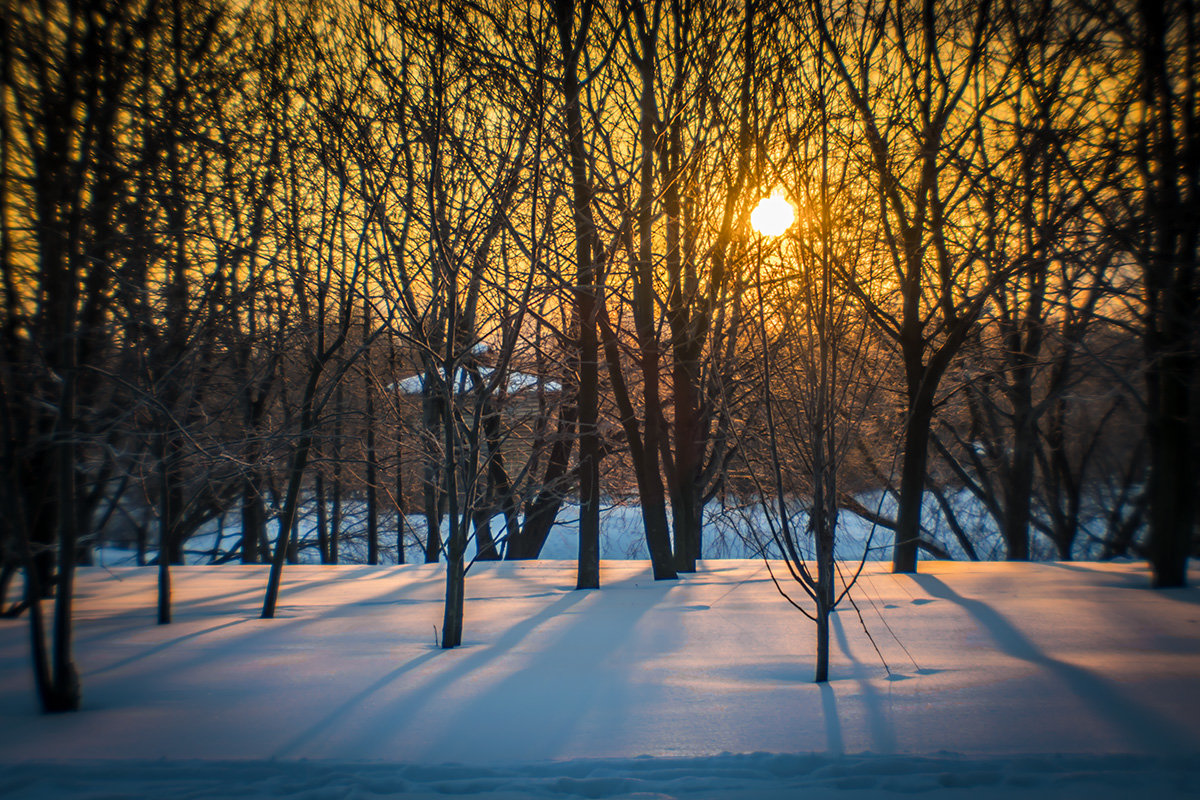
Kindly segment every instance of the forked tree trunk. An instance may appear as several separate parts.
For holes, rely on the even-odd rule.
[[[562,486],[568,471],[575,438],[576,408],[568,403],[561,408],[556,440],[552,446],[542,480],[542,488],[534,498],[525,505],[523,524],[518,536],[510,538],[506,551],[506,560],[536,559],[540,554],[561,507],[564,497]]]

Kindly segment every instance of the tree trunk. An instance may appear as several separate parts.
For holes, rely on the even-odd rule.
[[[1006,559],[1012,561],[1022,561],[1030,559],[1030,524],[1032,509],[1033,478],[1037,429],[1031,413],[1031,404],[1024,404],[1016,409],[1013,420],[1014,430],[1013,450],[1004,483],[1004,514],[1002,534],[1006,544]],[[1028,398],[1028,392],[1022,395]]]
[[[1163,353],[1149,371],[1154,385],[1151,397],[1157,396],[1157,403],[1149,415],[1150,467],[1150,518],[1149,559],[1153,572],[1153,586],[1158,589],[1187,586],[1187,566],[1195,524],[1195,497],[1196,485],[1192,434],[1190,385],[1194,378],[1190,354]]]
[[[1148,408],[1147,422],[1150,451],[1149,499],[1150,505],[1149,557],[1156,589],[1187,586],[1187,563],[1196,526],[1196,424],[1192,419],[1197,363],[1196,349],[1200,315],[1197,276],[1200,271],[1196,214],[1200,209],[1200,150],[1197,146],[1197,70],[1200,66],[1200,31],[1195,8],[1190,3],[1174,10],[1181,20],[1169,20],[1164,3],[1144,0],[1137,6],[1144,37],[1141,43],[1141,96],[1149,121],[1144,132],[1148,142],[1140,151],[1144,183],[1142,199],[1148,231],[1142,259],[1146,299]],[[1175,77],[1180,74],[1190,76],[1186,82]]]
[[[259,545],[264,536],[263,528],[265,524],[265,510],[259,489],[257,472],[253,470],[243,483],[241,516],[242,530],[242,562],[246,564],[260,563],[262,559]]]
[[[346,337],[348,322],[348,316],[339,332],[336,342],[313,358],[302,396],[299,436],[288,467],[288,483],[283,510],[279,525],[279,537],[272,559],[261,617],[265,619],[273,618],[277,602],[283,570],[299,505],[301,488],[315,434],[317,409],[315,403],[319,380],[326,364],[341,347]]]
[[[440,426],[449,424],[439,404],[439,399],[432,394],[432,368],[426,370],[425,386],[422,397],[423,439],[425,444],[424,461],[423,499],[426,524],[425,563],[438,563],[442,547],[441,536],[442,507],[445,497],[440,470],[440,457],[435,443]]]
[[[576,279],[574,290],[575,311],[580,327],[576,363],[578,378],[579,481],[580,507],[577,589],[599,588],[600,444],[598,430],[599,391],[597,321],[597,270],[593,260],[595,231],[591,205],[592,192],[588,174],[581,109],[580,85],[577,70],[581,52],[587,45],[587,33],[592,13],[591,0],[586,0],[579,31],[574,32],[575,0],[556,0],[553,7],[565,72],[560,83],[565,106],[570,174],[572,183],[572,208],[575,230]]]
[[[340,534],[343,515],[342,510],[343,488],[341,478],[342,464],[341,460],[342,448],[342,418],[344,394],[340,383],[335,391],[333,439],[331,443],[331,457],[332,465],[328,552],[328,563],[335,565],[339,563]]]
[[[369,427],[367,432],[366,475],[367,550],[367,564],[376,566],[379,562],[378,500],[378,496],[376,484],[377,476],[375,445],[375,437],[373,429]],[[373,403],[368,399],[368,425],[373,426],[374,422]]]
[[[291,544],[293,525],[297,512],[300,490],[312,440],[311,420],[307,411],[302,426],[302,432],[289,466],[289,482],[285,499],[283,513],[279,521],[279,537],[276,543],[268,579],[268,584],[261,616],[264,620],[274,618],[284,564]],[[315,390],[315,376],[311,381]]]
[[[465,592],[465,564],[462,555],[454,552],[454,546],[451,545],[447,561],[447,578],[441,646],[444,649],[450,649],[460,646],[462,641]]]
[[[160,504],[157,596],[157,620],[159,625],[171,624],[171,581],[170,568],[174,537],[173,525],[175,510],[172,503],[171,481],[165,433],[158,436],[158,457]]]
[[[816,605],[817,626],[816,663],[814,677],[814,683],[827,683],[829,676],[829,661],[830,607],[828,601],[823,596],[819,596]]]
[[[363,381],[363,389],[365,402],[366,450],[365,454],[367,534],[367,565],[378,565],[379,559],[378,501],[375,425],[376,421],[374,397],[371,376],[372,365],[369,350],[364,354]],[[363,335],[364,348],[368,345],[371,308],[366,295],[368,287],[366,280],[367,272],[364,270]]]
[[[299,564],[299,508],[297,512],[293,514],[289,532],[286,538],[288,543],[287,552],[287,562],[290,566]],[[282,525],[281,527],[281,536],[282,534]]]
[[[329,537],[328,512],[325,482],[323,472],[318,470],[314,476],[314,489],[316,508],[316,526],[318,550],[321,564],[329,564]]]
[[[910,400],[908,414],[905,426],[905,443],[901,470],[901,482],[893,558],[893,573],[915,573],[917,569],[918,542],[921,534],[921,518],[928,453],[928,444],[933,412],[933,394],[922,384]]]
[[[462,640],[465,591],[465,556],[469,519],[463,508],[460,514],[459,499],[458,474],[454,455],[457,450],[456,431],[453,412],[447,411],[445,424],[443,428],[446,459],[444,467],[446,483],[448,535],[447,548],[447,580],[445,598],[442,640],[442,649],[449,649],[459,646]],[[447,375],[453,375],[453,358],[446,358]],[[448,378],[447,395],[455,389],[452,378]],[[452,339],[446,343],[447,352],[453,350]],[[455,402],[452,395],[447,403]]]
[[[78,535],[76,505],[76,453],[74,441],[75,391],[77,376],[74,350],[76,343],[67,344],[68,360],[63,376],[63,386],[60,410],[62,424],[59,432],[62,440],[56,445],[57,468],[59,540],[57,588],[55,598],[53,665],[53,692],[48,703],[43,701],[47,711],[75,711],[81,706],[81,691],[79,677],[73,658],[72,638],[75,558]]]
[[[395,492],[397,564],[402,565],[406,563],[405,547],[406,511],[406,503],[404,497],[402,433],[398,426],[396,434],[395,457],[396,471]]]

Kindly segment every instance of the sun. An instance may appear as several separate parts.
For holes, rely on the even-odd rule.
[[[793,208],[781,194],[777,192],[768,197],[763,198],[752,211],[750,219],[751,225],[760,235],[771,237],[781,235],[795,222],[795,213]]]

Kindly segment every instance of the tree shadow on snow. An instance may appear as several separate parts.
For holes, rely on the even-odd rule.
[[[517,750],[480,732],[466,747],[474,747],[478,755],[504,759],[518,758],[535,751],[542,759],[569,756],[571,745],[589,729],[609,730],[614,740],[621,740],[624,734],[653,738],[654,726],[631,726],[629,717],[640,709],[652,707],[663,689],[658,680],[640,681],[636,678],[651,668],[644,663],[643,655],[656,659],[684,643],[677,614],[687,608],[667,608],[661,624],[639,629],[639,621],[656,608],[664,607],[668,594],[682,588],[680,581],[657,582],[635,575],[599,590],[571,593],[554,612],[538,614],[540,621],[557,617],[561,624],[536,645],[537,657],[555,659],[551,669],[535,670],[536,678],[518,666],[460,707],[447,727],[443,746],[449,746],[478,720],[505,720],[527,736]],[[493,648],[503,654],[518,637],[504,636]],[[674,742],[646,742],[646,749],[670,749]]]
[[[828,753],[835,756],[842,756],[846,753],[840,718],[838,712],[836,695],[834,689],[827,683],[823,683],[819,685],[822,702],[822,708],[825,724]]]
[[[223,629],[234,627],[249,622],[250,618],[242,618],[232,620],[203,629],[184,634],[161,642],[147,649],[138,652],[100,668],[85,671],[87,677],[100,675],[120,668],[165,651],[183,642],[201,637]]]
[[[872,743],[871,750],[877,753],[894,753],[897,746],[895,732],[885,713],[883,696],[870,682],[869,667],[854,655],[840,614],[831,614],[830,619],[830,626],[841,652],[850,660],[853,666],[853,677],[858,681]],[[840,724],[836,717],[836,704],[826,702],[825,707],[827,711],[832,705],[833,721],[826,714],[826,725],[832,748],[834,730],[840,738]]]
[[[1152,589],[1151,583],[1152,577],[1150,570],[1144,565],[1136,572],[1115,571],[1096,569],[1089,565],[1069,562],[1056,562],[1045,565],[1052,568],[1083,574],[1093,578],[1097,584],[1105,588],[1116,588],[1143,591],[1153,591],[1155,595],[1174,601],[1200,605],[1200,588],[1196,585],[1200,578],[1196,570],[1191,570],[1188,575],[1192,585],[1184,588]]]
[[[1059,660],[1043,652],[998,612],[982,601],[962,597],[935,575],[917,574],[910,577],[931,596],[955,603],[969,613],[990,635],[1001,652],[1044,669],[1058,680],[1093,712],[1096,717],[1103,720],[1132,746],[1166,754],[1195,752],[1197,743],[1190,732],[1169,719],[1127,697],[1111,682],[1085,669]]]
[[[560,615],[586,595],[578,591],[565,593],[536,614],[514,625],[493,643],[483,647],[468,641],[464,646],[449,651],[434,647],[412,658],[365,689],[352,696],[316,723],[287,742],[273,754],[273,758],[294,757],[319,736],[330,733],[336,726],[349,723],[362,730],[349,750],[359,752],[386,738],[397,725],[403,725],[427,706],[436,702],[444,691],[458,684],[499,656],[510,651],[528,634],[547,620]],[[371,705],[370,700],[403,676],[440,657],[454,662],[440,671],[418,689],[404,693],[400,699],[385,709],[375,706],[370,708],[371,717],[378,721],[372,725],[365,720],[361,710]],[[468,598],[468,612],[472,601]]]

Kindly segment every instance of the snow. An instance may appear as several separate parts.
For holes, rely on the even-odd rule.
[[[573,592],[573,564],[561,561],[477,563],[468,576],[464,647],[444,652],[433,643],[441,621],[444,566],[288,566],[275,620],[257,619],[267,572],[259,566],[182,567],[174,570],[176,623],[154,625],[154,568],[83,568],[78,576],[77,657],[83,674],[84,710],[46,717],[36,707],[28,658],[26,619],[0,621],[0,797],[348,797],[478,795],[489,797],[870,798],[909,794],[955,797],[1193,797],[1200,790],[1200,589],[1150,591],[1144,565],[926,562],[916,576],[891,575],[884,564],[872,563],[833,624],[832,682],[811,684],[814,638],[812,624],[779,598],[761,561],[703,561],[698,572],[675,582],[654,582],[644,561],[605,561],[600,591]]]
[[[703,557],[709,559],[742,559],[759,557],[763,550],[779,555],[773,544],[759,533],[769,529],[762,503],[726,498],[724,502],[714,501],[705,506]],[[601,558],[617,560],[643,560],[648,558],[641,508],[634,502],[607,496],[601,505]],[[892,533],[845,509],[838,514],[836,557],[848,561],[868,560],[891,561]],[[188,564],[206,564],[225,557],[241,538],[240,514],[235,510],[213,519],[187,540],[184,557]],[[961,523],[969,527],[977,553],[985,560],[1003,558],[1004,544],[998,528],[978,499],[963,489],[948,496]],[[340,544],[341,560],[348,563],[366,563],[366,504],[352,497],[343,501]],[[545,559],[574,559],[578,551],[578,504],[564,501],[540,556]],[[966,560],[965,552],[952,533],[933,495],[926,495],[922,518],[928,536],[957,560]],[[310,501],[300,506],[298,524],[299,559],[302,563],[319,564],[316,503]],[[404,516],[405,560],[409,563],[423,562],[426,521],[422,513]],[[109,567],[136,565],[136,552],[127,544],[108,542],[94,548],[97,564]],[[379,563],[396,564],[396,516],[385,511],[380,516]],[[869,509],[894,518],[896,511],[894,498],[866,492],[856,499]],[[1081,560],[1096,559],[1102,549],[1101,539],[1082,534],[1075,544],[1073,556]],[[1035,533],[1030,543],[1033,560],[1050,560],[1055,552],[1049,540]],[[807,513],[798,502],[790,507],[790,521],[796,531],[807,529]],[[490,521],[492,535],[500,538],[505,530],[504,516],[497,514]],[[266,533],[273,544],[277,535],[278,517],[269,520]],[[811,543],[801,538],[800,546],[812,557]],[[1084,516],[1084,531],[1097,520]],[[443,523],[442,540],[448,539],[448,527]],[[148,561],[156,555],[151,545]],[[468,553],[474,556],[474,543]]]
[[[536,389],[540,383],[544,391],[552,393],[561,391],[561,384],[554,381],[548,381],[538,376],[513,370],[509,372],[506,385],[507,394],[515,394],[528,389]],[[388,390],[397,389],[404,394],[421,394],[424,390],[426,374],[419,373],[400,380],[388,386]],[[466,368],[458,367],[455,372],[454,381],[456,394],[462,394],[476,387],[476,378]],[[492,367],[481,366],[477,368],[480,378],[485,381],[490,380],[494,372]]]

